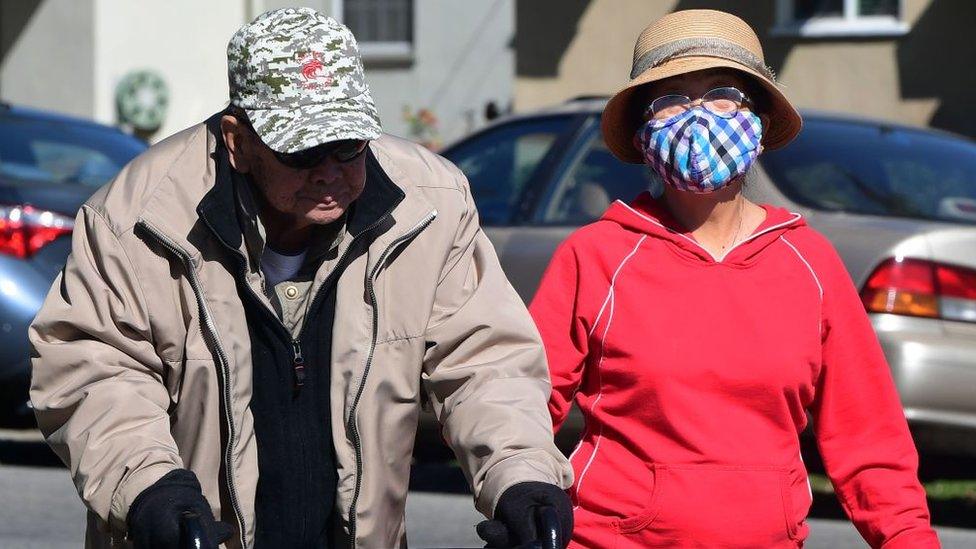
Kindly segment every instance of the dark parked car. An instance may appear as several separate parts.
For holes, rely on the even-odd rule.
[[[810,225],[825,234],[839,251],[861,295],[886,354],[919,450],[950,455],[976,455],[976,143],[945,133],[835,115],[806,112],[804,130],[788,148],[763,154],[746,185],[746,194],[756,201],[775,204],[803,214]],[[507,274],[522,298],[529,302],[555,247],[579,226],[596,220],[614,199],[629,201],[646,188],[660,194],[661,186],[644,166],[619,163],[604,145],[598,124],[604,100],[575,100],[548,110],[506,118],[447,148],[443,153],[467,175],[485,228]],[[580,438],[581,418],[573,414],[556,439],[565,452]],[[420,446],[417,454],[432,453],[427,446]]]
[[[27,328],[40,307],[54,279],[61,269],[70,250],[70,235],[75,214],[82,203],[98,188],[108,181],[130,160],[146,148],[144,143],[116,129],[80,119],[0,104],[0,427],[29,427],[35,422],[28,402],[29,370]]]

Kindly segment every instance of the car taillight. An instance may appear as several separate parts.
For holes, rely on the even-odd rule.
[[[976,322],[976,270],[964,267],[917,259],[893,259],[882,262],[869,277],[860,293],[862,301],[868,312],[885,313],[963,321]]]
[[[70,234],[73,228],[73,218],[57,213],[36,208],[29,205],[0,205],[0,253],[22,258],[30,257],[44,246],[62,235]]]

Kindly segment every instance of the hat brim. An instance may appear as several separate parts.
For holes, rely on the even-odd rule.
[[[764,127],[763,146],[767,151],[781,148],[795,138],[802,126],[802,118],[775,83],[751,68],[738,62],[718,57],[702,56],[689,56],[674,59],[645,71],[632,80],[608,101],[601,118],[601,130],[607,146],[616,157],[628,163],[644,163],[643,155],[634,145],[634,136],[643,122],[642,117],[645,105],[639,105],[634,99],[635,92],[640,86],[674,76],[712,68],[728,68],[743,72],[763,87],[768,96],[768,106],[760,113],[769,117],[768,127]]]
[[[291,108],[245,109],[247,115],[251,124],[264,143],[273,150],[282,153],[293,153],[333,141],[350,139],[363,140],[377,139],[381,133],[379,118],[369,93],[358,96],[340,101],[307,105]]]

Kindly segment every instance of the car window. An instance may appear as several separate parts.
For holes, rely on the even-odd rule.
[[[110,180],[126,163],[146,148],[144,144],[132,137],[113,131],[83,124],[22,118],[0,119],[0,177],[61,183],[98,187]]]
[[[537,223],[557,225],[582,225],[598,219],[614,200],[620,199],[628,203],[644,190],[650,190],[657,195],[661,189],[659,179],[643,164],[631,164],[620,161],[608,149],[598,128],[594,128],[581,148],[574,154],[561,178],[555,185],[537,216]]]
[[[818,209],[866,214],[976,223],[976,144],[966,140],[936,133],[860,123],[816,119],[806,121],[804,128],[795,141],[783,149],[768,152],[760,158],[773,181],[788,198],[802,205]]]
[[[510,221],[524,189],[532,174],[560,136],[569,129],[572,118],[567,115],[515,121],[478,134],[446,151],[444,155],[458,166],[467,177],[478,209],[482,225],[504,225]]]

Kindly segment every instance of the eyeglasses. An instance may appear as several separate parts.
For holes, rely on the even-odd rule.
[[[326,158],[331,157],[336,163],[348,163],[359,157],[366,151],[369,140],[340,140],[323,144],[307,149],[292,153],[283,153],[276,151],[272,151],[277,160],[288,167],[302,170],[311,169],[321,164]]]
[[[712,113],[727,117],[733,115],[743,107],[752,107],[752,101],[741,91],[734,87],[719,87],[711,90],[704,94],[700,99],[693,101],[686,95],[665,95],[653,100],[644,112],[644,120],[664,120],[682,113],[699,104]]]

